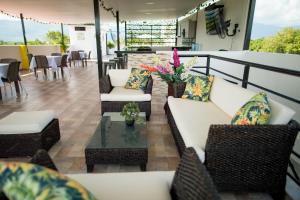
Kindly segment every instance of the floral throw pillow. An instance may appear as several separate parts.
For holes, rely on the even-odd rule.
[[[26,163],[8,162],[0,162],[0,188],[8,199],[20,200],[29,199],[41,199],[45,200],[50,199],[66,199],[70,200],[74,199],[87,200],[94,200],[96,199],[93,195],[77,182],[57,172],[38,165],[30,164]]]
[[[131,73],[125,86],[125,88],[130,89],[140,89],[145,90],[147,86],[148,81],[151,74],[151,72],[150,71],[137,68],[132,68],[131,71]]]
[[[191,76],[188,81],[184,92],[182,96],[183,99],[188,99],[206,102],[207,101],[208,101],[211,88],[214,77],[215,76]]]
[[[252,97],[247,103],[240,108],[233,118],[231,122],[231,124],[236,125],[263,125],[268,123],[271,115],[271,108],[269,104],[267,96],[265,93],[261,92]]]

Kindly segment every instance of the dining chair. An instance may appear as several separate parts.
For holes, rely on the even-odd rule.
[[[13,58],[2,58],[4,59],[0,59],[0,63],[5,63],[18,62],[18,60]]]
[[[75,66],[76,62],[81,61],[82,63],[82,67],[84,67],[84,59],[81,58],[79,51],[71,51],[71,62],[72,60],[75,68]]]
[[[62,79],[64,76],[64,68],[68,68],[68,55],[66,54],[65,53],[62,57],[61,64],[62,65],[58,66],[61,70]],[[71,74],[69,69],[69,74],[71,78]]]
[[[51,56],[62,56],[62,54],[60,53],[51,53]]]
[[[91,51],[89,51],[88,55],[83,58],[84,62],[85,60],[85,64],[87,67],[87,60],[90,60],[91,58]]]
[[[37,80],[38,76],[37,71],[37,69],[43,69],[44,74],[44,78],[47,79],[47,70],[48,70],[52,67],[50,66],[49,65],[48,60],[46,56],[42,55],[38,55],[34,56],[35,58],[36,64],[36,68],[34,68],[34,72]]]
[[[7,73],[6,77],[1,77],[1,79],[4,84],[5,95],[6,93],[7,95],[6,88],[6,84],[7,82],[10,86],[11,90],[11,95],[13,95],[12,84],[12,83],[17,82],[15,83],[20,83],[20,84],[22,91],[25,91],[26,95],[28,95],[26,90],[21,81],[21,79],[19,73],[20,62],[16,61],[14,62],[10,62],[7,72]]]

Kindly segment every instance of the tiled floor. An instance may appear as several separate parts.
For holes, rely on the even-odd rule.
[[[95,130],[100,120],[100,104],[98,83],[97,68],[95,64],[90,63],[87,68],[76,67],[71,69],[71,77],[66,73],[68,78],[64,82],[62,79],[45,81],[43,80],[36,80],[32,74],[21,77],[28,92],[28,97],[23,95],[21,99],[17,99],[11,96],[9,87],[7,87],[7,96],[3,103],[0,103],[0,118],[5,116],[14,111],[20,111],[43,110],[48,109],[55,110],[59,118],[61,134],[61,139],[55,146],[51,148],[50,153],[60,171],[64,173],[85,173],[86,169],[84,153],[85,146]],[[152,113],[150,122],[147,125],[147,129],[149,148],[149,156],[147,170],[175,170],[179,160],[178,154],[165,117],[163,107],[166,100],[166,86],[159,81],[155,81],[154,85],[153,94]],[[94,171],[96,172],[139,171],[139,166],[102,165],[96,165]]]

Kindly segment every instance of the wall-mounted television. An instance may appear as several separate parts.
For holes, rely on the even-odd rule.
[[[206,28],[206,30],[207,34],[212,35],[218,35],[222,34],[224,27],[224,17],[223,13],[224,5],[214,5],[207,7],[205,10]]]

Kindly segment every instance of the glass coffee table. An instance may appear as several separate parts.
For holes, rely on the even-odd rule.
[[[140,113],[140,119],[135,122],[134,126],[127,126],[125,123],[125,119],[118,112],[112,113],[106,112],[103,116],[100,123],[97,128],[94,134],[87,145],[85,149],[85,155],[87,168],[87,172],[92,172],[95,164],[114,164],[135,165],[139,165],[142,171],[146,171],[146,167],[148,159],[148,145],[146,135],[146,118],[145,113]]]

